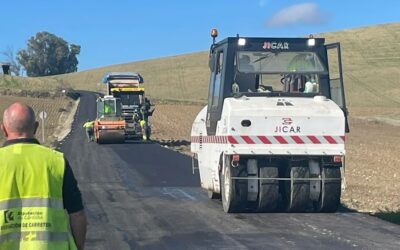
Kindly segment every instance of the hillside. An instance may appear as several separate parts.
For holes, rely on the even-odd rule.
[[[326,37],[329,42],[340,41],[342,46],[342,54],[348,106],[389,106],[400,107],[400,49],[400,23],[391,24],[381,25],[324,34],[322,36]]]
[[[176,56],[144,61],[124,64],[114,65],[81,72],[52,77],[77,89],[92,90],[100,91],[104,90],[104,85],[99,83],[104,73],[111,71],[136,71],[143,75],[147,92],[152,98],[165,101],[172,100],[195,102],[205,102],[207,98],[206,94],[208,87],[209,70],[207,65],[208,61],[208,52],[201,52],[191,54]]]
[[[376,106],[381,107],[396,107],[400,106],[400,54],[400,23],[394,23],[321,34],[317,37],[325,37],[328,42],[340,42],[342,47],[342,53],[347,103],[352,107]],[[106,71],[138,71],[144,76],[148,95],[154,99],[161,100],[185,101],[205,103],[207,98],[209,71],[207,64],[208,52],[198,52],[190,54],[175,56],[103,67],[81,72],[49,77],[31,78],[22,78],[14,77],[10,78],[0,77],[0,90],[5,89],[54,90],[71,87],[78,89],[104,91],[104,86],[98,82]]]
[[[400,105],[400,49],[400,23],[394,23],[328,33],[317,35],[321,37],[326,37],[328,42],[341,42],[345,83],[348,105],[353,107],[372,106],[380,106],[384,107]],[[102,90],[102,86],[99,82],[103,74],[108,71],[138,71],[144,76],[148,93],[153,98],[164,100],[171,100],[205,102],[207,98],[207,93],[209,73],[207,61],[208,51],[190,54],[110,66],[81,72],[52,77],[76,88],[90,90]]]
[[[61,88],[63,84],[62,81],[53,78],[47,77],[22,77],[12,76],[0,74],[0,92],[12,91],[14,93],[22,90],[29,91],[34,91],[39,92],[44,91],[53,92]]]

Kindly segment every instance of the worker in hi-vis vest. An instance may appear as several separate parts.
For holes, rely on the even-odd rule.
[[[94,121],[87,120],[84,124],[83,127],[84,129],[85,127],[86,135],[89,143],[90,142],[94,140]]]
[[[38,124],[35,120],[35,115],[31,107],[18,102],[10,105],[4,112],[1,130],[7,140],[0,151],[0,250],[13,250],[17,249],[38,250],[66,250],[83,249],[85,240],[87,223],[80,191],[70,165],[61,153],[41,145],[34,137]]]
[[[112,108],[110,104],[106,102],[104,102],[104,114],[106,115],[110,115],[112,112],[113,111]]]

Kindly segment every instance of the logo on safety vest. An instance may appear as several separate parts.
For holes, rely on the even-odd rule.
[[[14,221],[14,213],[10,210],[5,210],[4,213],[4,222],[7,223]]]

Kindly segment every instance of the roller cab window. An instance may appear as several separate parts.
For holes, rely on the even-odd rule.
[[[114,117],[120,115],[121,111],[121,104],[119,100],[120,99],[106,99],[102,100],[98,100],[97,103],[97,117],[99,118],[110,117]]]
[[[292,94],[308,96],[320,93],[320,86],[321,76],[327,75],[328,71],[315,52],[287,52],[279,51],[275,52],[243,51],[238,51],[235,60],[236,69],[234,83],[232,87],[232,94],[248,92],[270,94],[274,93],[285,94]]]

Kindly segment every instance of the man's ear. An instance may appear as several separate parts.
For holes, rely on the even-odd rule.
[[[3,124],[2,122],[0,125],[2,131],[5,138],[8,138],[8,133],[4,125]]]
[[[34,129],[33,134],[35,135],[37,131],[39,124],[39,122],[37,121],[35,121]]]

